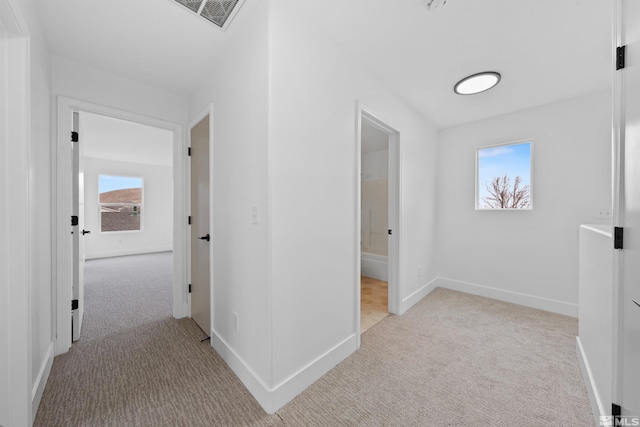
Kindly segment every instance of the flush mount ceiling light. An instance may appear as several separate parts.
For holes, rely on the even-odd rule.
[[[454,93],[461,95],[470,95],[480,93],[489,90],[498,84],[501,79],[500,73],[492,71],[488,71],[471,75],[459,81],[454,87]]]
[[[240,7],[244,2],[244,0],[175,0],[175,1],[218,27],[224,31],[228,26]]]

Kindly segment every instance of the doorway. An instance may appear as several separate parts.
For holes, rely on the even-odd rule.
[[[399,313],[399,282],[398,278],[399,236],[400,231],[399,222],[399,133],[386,123],[368,111],[361,109],[359,116],[358,157],[358,220],[357,255],[359,318],[359,333],[362,333],[384,318],[390,313]]]
[[[81,111],[73,113],[74,139],[73,207],[76,224],[73,231],[74,269],[72,317],[73,341],[95,339],[106,331],[114,333],[171,315],[172,303],[171,280],[171,254],[173,250],[173,194],[169,190],[173,185],[173,134],[170,130]],[[153,266],[155,257],[141,256],[155,254],[162,259]],[[90,273],[85,277],[85,268]],[[85,324],[90,326],[85,332]]]
[[[74,205],[74,153],[69,140],[76,138],[73,134],[73,115],[80,115],[79,140],[82,146],[82,116],[97,117],[134,126],[146,126],[168,134],[171,169],[169,180],[161,184],[153,184],[154,190],[174,198],[165,206],[155,208],[151,205],[147,207],[157,211],[168,211],[172,218],[163,225],[171,240],[171,246],[154,245],[156,251],[173,249],[171,256],[172,265],[171,290],[171,311],[174,317],[178,318],[187,316],[187,281],[185,264],[186,254],[186,211],[184,194],[188,183],[184,176],[186,157],[181,125],[126,112],[95,104],[63,97],[58,97],[58,112],[57,153],[53,167],[56,172],[55,193],[56,206],[54,210],[56,227],[54,239],[56,247],[54,253],[56,269],[56,319],[55,323],[57,336],[55,351],[56,355],[67,352],[71,345],[73,336],[72,318],[81,319],[82,313],[73,314],[69,309],[70,302],[74,309],[81,310],[83,303],[73,301],[82,294],[81,281],[70,287],[82,264],[85,255],[73,250],[73,237],[76,233],[80,239],[84,239],[87,250],[93,250],[95,258],[141,253],[139,249],[129,253],[121,251],[126,239],[137,240],[143,245],[149,242],[155,242],[154,237],[144,237],[140,231],[126,230],[123,234],[102,232],[102,206],[98,199],[98,177],[89,181],[95,188],[95,201],[85,201],[85,207],[95,208],[95,221],[91,227],[82,228],[70,224],[79,223],[80,218],[74,221],[72,210]],[[151,231],[151,216],[144,218],[144,203],[125,203],[119,200],[118,205],[123,205],[128,217],[136,219],[143,230]],[[101,165],[108,163],[113,152],[113,146],[123,143],[116,138],[112,138],[102,153]],[[123,173],[121,169],[112,169],[104,175],[139,175],[145,166],[133,166],[134,173]],[[136,146],[124,143],[129,156],[144,156],[144,150],[136,155]],[[93,244],[99,235],[105,241],[99,250]],[[158,153],[147,151],[147,163]],[[111,211],[120,211],[123,206],[111,207]],[[81,324],[75,324],[74,329],[81,331]],[[103,251],[95,256],[96,250]],[[147,252],[154,252],[149,246]]]

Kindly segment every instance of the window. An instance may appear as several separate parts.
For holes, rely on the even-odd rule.
[[[532,210],[531,172],[532,156],[532,141],[524,141],[477,149],[476,205],[476,209],[485,210],[503,209],[518,210]]]
[[[138,177],[127,177],[121,176],[99,175],[99,200],[101,219],[101,232],[132,231],[137,231],[141,230],[141,220],[143,201],[143,179]]]

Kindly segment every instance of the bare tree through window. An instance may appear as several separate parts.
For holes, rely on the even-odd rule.
[[[531,163],[532,141],[520,142],[500,145],[478,149],[477,154],[477,168],[476,209],[532,209],[531,180]]]
[[[487,191],[490,195],[482,197],[482,201],[487,207],[495,209],[521,209],[530,207],[530,194],[529,185],[522,185],[522,177],[516,176],[513,186],[511,186],[511,178],[507,175],[500,177],[494,177],[490,183],[485,183]]]

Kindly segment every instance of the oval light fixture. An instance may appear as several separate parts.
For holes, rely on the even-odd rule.
[[[454,93],[461,95],[470,95],[480,93],[489,90],[498,84],[501,79],[500,73],[492,71],[488,71],[471,75],[459,81],[454,87]]]

